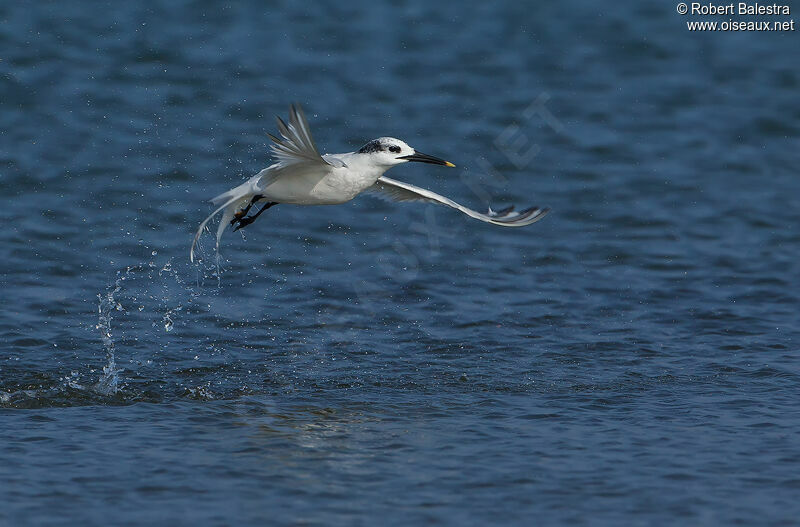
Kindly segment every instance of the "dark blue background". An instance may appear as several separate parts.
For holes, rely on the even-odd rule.
[[[375,524],[676,524],[790,523],[800,515],[800,476],[797,339],[800,201],[800,69],[797,33],[691,33],[672,3],[574,1],[543,5],[522,2],[273,4],[192,2],[3,4],[0,9],[0,176],[2,187],[0,365],[0,524]],[[304,105],[322,152],[350,151],[378,135],[398,136],[425,152],[452,160],[458,167],[403,166],[389,176],[428,187],[474,207],[545,204],[554,210],[545,220],[525,229],[500,229],[430,205],[385,203],[366,197],[338,207],[275,207],[245,231],[223,237],[221,276],[215,268],[210,234],[203,238],[204,260],[196,267],[187,262],[191,235],[211,207],[206,201],[269,164],[267,133],[293,100]]]

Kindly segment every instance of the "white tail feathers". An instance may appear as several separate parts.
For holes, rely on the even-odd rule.
[[[209,221],[220,212],[223,212],[216,234],[216,250],[219,251],[219,243],[222,235],[225,229],[233,218],[236,212],[249,204],[252,199],[257,193],[251,181],[249,181],[216,197],[210,201],[215,205],[220,205],[217,209],[208,216],[200,225],[194,237],[190,251],[190,261],[194,263],[195,248],[199,238]]]

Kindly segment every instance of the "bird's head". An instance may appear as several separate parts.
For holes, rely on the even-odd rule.
[[[368,142],[356,153],[369,155],[372,162],[380,166],[390,167],[407,162],[412,161],[421,162],[445,166],[454,167],[453,163],[419,152],[401,140],[390,137],[382,137]]]

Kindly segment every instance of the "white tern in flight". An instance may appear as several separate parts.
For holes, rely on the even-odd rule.
[[[509,227],[519,227],[531,224],[543,218],[550,209],[534,207],[518,212],[512,207],[483,214],[461,205],[450,199],[423,188],[385,177],[384,173],[394,166],[413,161],[453,167],[452,163],[417,151],[401,140],[389,137],[382,137],[368,142],[356,152],[320,155],[314,142],[307,120],[299,105],[291,105],[288,125],[278,116],[277,121],[281,139],[269,134],[274,144],[270,146],[277,162],[264,169],[244,183],[216,197],[211,202],[219,207],[203,221],[198,229],[191,246],[190,259],[194,261],[196,243],[208,223],[217,213],[223,213],[216,235],[216,248],[228,223],[234,227],[234,231],[249,225],[267,209],[278,204],[311,205],[328,205],[345,203],[366,191],[393,201],[418,201],[436,203],[454,208],[469,216],[491,224]],[[253,206],[262,203],[260,210],[247,216]]]

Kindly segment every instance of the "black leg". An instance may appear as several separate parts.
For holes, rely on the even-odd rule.
[[[257,213],[251,216],[239,218],[234,220],[238,222],[234,228],[234,232],[238,230],[245,227],[253,222],[266,210],[279,203],[275,202],[267,202],[262,207]]]
[[[245,216],[246,216],[249,211],[259,200],[263,198],[263,195],[255,195],[251,200],[249,204],[243,209],[239,211],[234,214],[234,218],[230,222],[231,226],[238,221]]]

